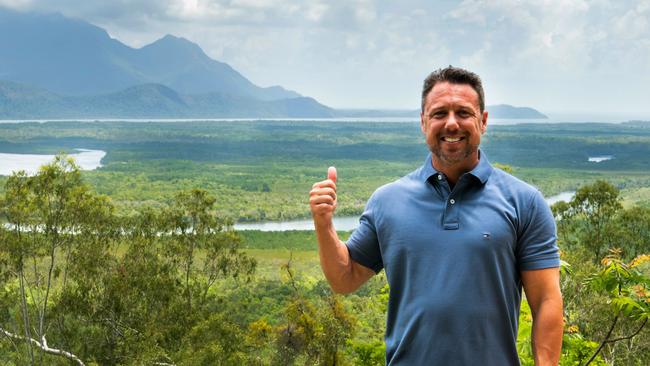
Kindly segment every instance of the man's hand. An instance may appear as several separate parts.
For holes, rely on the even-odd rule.
[[[337,203],[336,188],[337,172],[335,167],[328,167],[328,179],[313,184],[310,194],[310,207],[315,226],[323,228],[331,225],[333,216]]]
[[[320,263],[324,274],[334,292],[339,293],[349,293],[357,289],[376,273],[372,270],[367,268],[351,259],[349,252],[346,246],[339,238],[332,221],[334,212],[337,204],[336,190],[337,170],[333,167],[329,167],[327,175],[328,179],[314,184],[310,192],[310,208],[312,213],[319,250]]]

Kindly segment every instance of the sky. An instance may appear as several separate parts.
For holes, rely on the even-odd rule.
[[[650,0],[469,0],[463,1],[391,0],[334,0],[328,1],[261,0],[0,0],[0,6],[26,11],[59,12],[67,16],[82,19],[106,29],[111,36],[136,49],[171,33],[199,44],[210,57],[229,64],[259,86],[281,85],[336,108],[418,109],[422,82],[429,72],[448,65],[464,67],[479,74],[483,80],[487,104],[507,104],[532,107],[546,113],[608,115],[624,118],[650,118]]]

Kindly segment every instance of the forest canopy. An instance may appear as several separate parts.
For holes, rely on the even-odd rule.
[[[14,174],[6,181],[0,207],[5,224],[0,230],[0,334],[0,359],[4,364],[159,365],[249,364],[254,365],[312,364],[317,365],[379,365],[384,363],[383,329],[389,288],[383,275],[378,275],[355,294],[345,297],[334,295],[317,270],[298,270],[301,250],[315,260],[315,249],[304,251],[304,235],[285,234],[287,248],[297,248],[288,261],[275,266],[276,276],[263,275],[271,269],[262,252],[278,250],[264,245],[265,234],[246,234],[251,243],[244,243],[229,221],[217,215],[216,199],[203,189],[192,189],[175,194],[168,208],[143,207],[136,215],[119,215],[109,198],[95,193],[83,179],[75,163],[61,155],[52,163],[42,168],[36,175]],[[562,287],[565,298],[565,329],[562,365],[615,364],[640,365],[650,357],[650,342],[646,325],[650,312],[650,209],[641,207],[622,208],[618,190],[603,180],[580,188],[572,200],[552,207],[558,223],[563,262]],[[524,301],[520,319],[519,351],[523,365],[533,365],[530,343],[531,314]]]

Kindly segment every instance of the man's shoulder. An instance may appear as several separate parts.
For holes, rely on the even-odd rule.
[[[522,203],[530,202],[533,196],[537,195],[541,195],[541,193],[537,187],[514,176],[498,168],[494,168],[489,180],[488,183],[492,188],[501,192],[512,199],[523,201]]]
[[[419,168],[406,175],[391,182],[385,184],[376,189],[370,198],[372,199],[384,201],[389,200],[398,200],[407,195],[412,194],[419,190],[424,186],[423,181],[420,176],[420,172],[421,168]]]
[[[389,183],[385,184],[377,189],[377,192],[382,192],[393,193],[394,191],[398,191],[411,190],[421,188],[422,184],[425,180],[421,176],[421,167]]]

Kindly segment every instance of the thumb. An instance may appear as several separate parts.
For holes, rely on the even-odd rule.
[[[337,172],[335,167],[332,166],[328,168],[328,179],[331,179],[335,184],[337,180]]]

